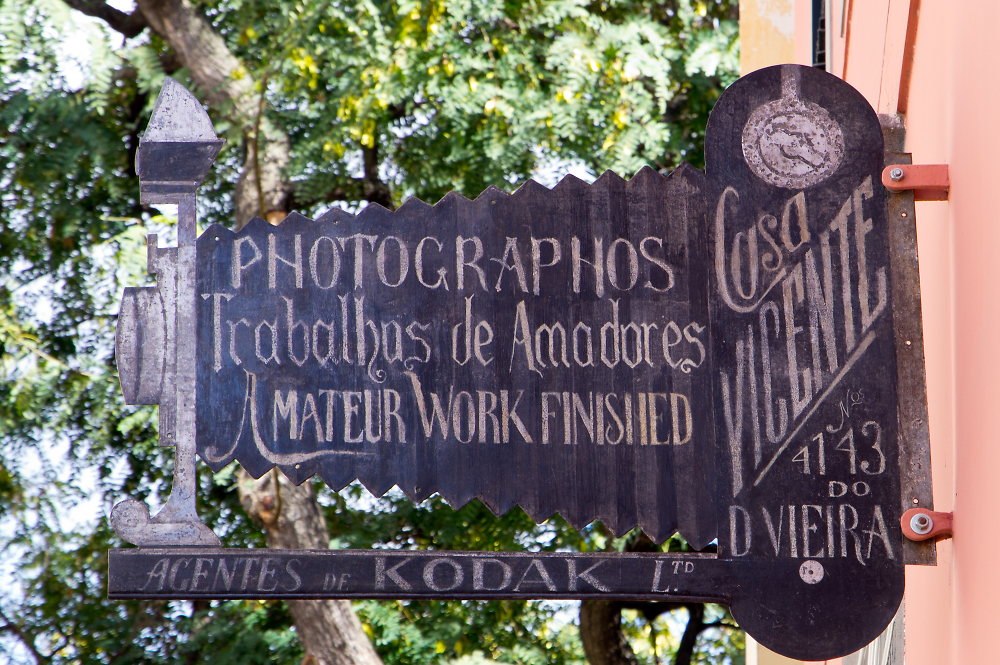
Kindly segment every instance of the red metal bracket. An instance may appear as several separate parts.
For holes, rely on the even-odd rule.
[[[921,541],[952,536],[953,520],[953,513],[937,512],[921,508],[913,508],[906,511],[902,516],[900,521],[903,533],[909,539],[913,541]]]
[[[915,201],[937,201],[948,200],[950,184],[948,164],[920,165],[893,164],[885,167],[881,175],[882,184],[891,191],[897,192],[913,189]]]

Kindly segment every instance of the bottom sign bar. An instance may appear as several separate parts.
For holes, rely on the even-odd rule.
[[[877,570],[873,561],[862,569],[875,577],[862,577],[848,557],[818,551],[810,558],[769,559],[727,558],[698,553],[568,553],[364,550],[299,550],[176,548],[113,549],[109,551],[109,599],[478,599],[588,599],[683,602],[712,602],[728,605],[736,622],[759,642],[780,653],[801,660],[823,660],[850,654],[876,638],[893,618],[902,596],[903,572],[898,557],[887,571]],[[859,544],[853,554],[862,555]]]
[[[322,598],[575,599],[658,600],[731,603],[733,586],[732,563],[709,554],[472,552],[367,550],[293,550],[176,548],[109,550],[109,599],[273,598],[278,599]]]

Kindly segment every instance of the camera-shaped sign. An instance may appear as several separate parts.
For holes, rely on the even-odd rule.
[[[755,72],[732,85],[714,107],[706,134],[707,174],[685,165],[666,177],[646,167],[628,181],[608,171],[591,185],[569,176],[551,190],[530,181],[512,194],[490,187],[473,201],[452,192],[434,206],[412,198],[394,212],[372,205],[356,216],[335,209],[315,221],[294,213],[274,227],[258,217],[237,232],[213,225],[197,239],[196,341],[196,396],[197,453],[215,471],[236,460],[257,478],[276,466],[297,484],[317,474],[335,490],[357,479],[378,496],[395,485],[416,502],[438,492],[454,507],[478,497],[498,515],[518,504],[539,523],[558,512],[577,528],[599,519],[618,536],[638,526],[657,543],[678,532],[696,549],[718,553],[684,557],[652,554],[548,556],[471,553],[273,553],[253,559],[225,550],[180,554],[157,550],[115,552],[112,597],[522,597],[700,599],[728,603],[742,628],[781,654],[813,660],[844,655],[872,641],[893,618],[903,593],[897,377],[886,195],[879,181],[885,155],[878,117],[857,91],[835,77],[808,67],[780,66]],[[119,366],[127,402],[157,403],[169,373],[171,320],[158,289],[128,289],[119,331]]]

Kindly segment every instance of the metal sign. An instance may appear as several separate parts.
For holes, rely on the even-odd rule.
[[[579,553],[533,553],[425,551],[317,551],[201,549],[174,549],[111,550],[110,596],[114,598],[394,598],[499,599],[549,598],[560,599],[634,599],[730,603],[737,592],[731,568],[711,554]]]
[[[734,617],[755,639],[793,657],[814,661],[853,651],[833,645],[851,640],[855,650],[871,641],[892,619],[904,591],[897,419],[897,379],[887,209],[880,176],[883,165],[883,140],[877,116],[859,93],[841,80],[808,67],[781,66],[758,71],[731,86],[713,109],[706,134],[709,216],[713,262],[710,278],[720,557],[732,561],[741,592],[731,605]]]
[[[394,213],[372,205],[356,217],[332,213],[316,221],[294,214],[276,227],[258,218],[236,233],[214,225],[198,239],[199,338],[198,451],[216,471],[236,459],[255,477],[276,465],[295,483],[318,473],[335,490],[357,478],[378,496],[395,484],[416,502],[438,492],[454,507],[479,497],[499,515],[518,503],[539,522],[558,512],[578,528],[600,518],[619,535],[638,525],[657,542],[679,531],[699,549],[715,539],[707,278],[708,257],[700,172],[684,167],[666,178],[646,168],[628,182],[609,172],[591,186],[569,177],[551,191],[532,182],[512,194],[491,187],[473,202],[453,193],[432,207],[413,198]]]
[[[145,200],[174,196],[190,202],[179,250],[150,247],[150,267],[161,276],[157,288],[126,291],[119,334],[119,364],[127,402],[161,404],[161,431],[182,457],[194,449],[215,470],[236,459],[255,477],[277,466],[296,483],[318,474],[335,490],[357,478],[377,496],[396,485],[416,502],[438,492],[456,507],[478,497],[498,515],[519,504],[538,522],[558,512],[579,528],[598,518],[619,535],[638,525],[657,543],[678,532],[699,550],[718,540],[717,556],[338,552],[247,552],[169,549],[176,544],[215,546],[186,493],[153,519],[138,501],[118,505],[112,518],[118,532],[144,549],[111,552],[111,597],[255,597],[640,598],[724,602],[751,636],[782,654],[811,661],[846,654],[870,642],[891,621],[903,593],[903,565],[892,277],[885,195],[880,182],[884,146],[876,113],[850,85],[810,67],[784,66],[761,70],[739,80],[718,100],[706,132],[707,176],[686,165],[666,177],[645,168],[628,182],[608,172],[590,186],[569,176],[551,191],[531,181],[512,194],[490,187],[473,202],[452,192],[433,207],[412,198],[394,213],[373,205],[356,216],[335,210],[314,221],[293,213],[277,227],[256,218],[237,233],[215,225],[194,242],[193,185],[179,195],[168,176],[146,186]],[[183,139],[210,151],[215,134]]]

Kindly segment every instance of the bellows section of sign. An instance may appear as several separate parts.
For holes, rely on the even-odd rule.
[[[335,490],[357,478],[377,496],[396,485],[416,502],[438,492],[456,508],[477,497],[499,515],[517,504],[539,522],[558,512],[578,528],[598,518],[618,535],[638,525],[658,543],[678,531],[702,549],[717,536],[708,306],[709,252],[703,174],[686,165],[667,177],[645,168],[628,182],[608,171],[591,186],[569,176],[551,190],[530,181],[512,194],[491,187],[473,201],[452,192],[433,207],[412,198],[394,213],[372,205],[356,216],[334,210],[315,221],[293,214],[276,227],[256,218],[237,233],[213,225],[198,239],[198,451],[214,470],[236,459],[256,477],[277,466],[297,483],[317,473]]]

